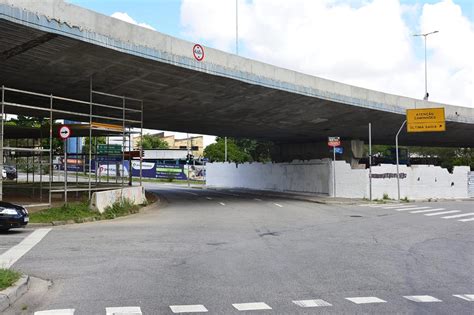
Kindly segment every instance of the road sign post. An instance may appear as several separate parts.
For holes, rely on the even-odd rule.
[[[371,123],[369,123],[369,199],[371,202],[372,198],[372,132]]]
[[[335,163],[336,159],[336,147],[341,146],[340,137],[328,137],[328,146],[332,147],[333,149],[333,196],[335,199],[336,195],[336,167]]]

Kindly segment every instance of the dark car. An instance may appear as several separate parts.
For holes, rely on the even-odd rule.
[[[29,221],[29,217],[28,212],[24,207],[10,203],[0,201],[0,231],[6,231],[12,228],[17,228],[26,226]]]
[[[4,169],[6,174],[6,177],[11,180],[13,180],[17,178],[17,171],[15,167],[10,165],[4,165]]]

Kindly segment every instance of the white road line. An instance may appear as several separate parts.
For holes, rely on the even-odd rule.
[[[379,303],[386,303],[386,301],[376,297],[353,297],[349,298],[344,298],[356,304],[362,304]]]
[[[465,294],[461,295],[454,295],[452,296],[457,297],[465,300],[470,302],[474,302],[474,294]]]
[[[387,209],[402,208],[406,208],[415,207],[415,205],[397,205],[395,206],[390,206],[382,207],[383,209]]]
[[[260,302],[255,302],[253,303],[240,303],[232,304],[234,308],[240,311],[260,310],[271,310],[272,308],[268,305],[266,303]]]
[[[470,216],[474,215],[474,211],[473,213],[466,213],[455,215],[450,216],[442,217],[444,219],[459,218],[461,217]]]
[[[276,203],[273,204],[279,207],[283,207],[283,205]]]
[[[253,199],[256,201],[262,201],[262,199],[256,198]]]
[[[220,205],[224,206],[227,205],[223,202],[219,202]]]
[[[387,206],[389,206],[389,204],[378,204],[374,205],[368,205],[369,207],[374,208],[379,208]],[[393,206],[400,205],[400,206],[403,204],[392,204]]]
[[[208,312],[207,308],[203,305],[174,305],[170,306],[170,308],[173,313],[191,313]]]
[[[291,301],[295,304],[301,307],[307,308],[314,307],[322,307],[331,306],[333,305],[321,299],[315,299],[313,300],[301,300]]]
[[[437,209],[423,210],[409,212],[412,213],[422,213],[431,212],[445,210],[445,208],[435,208]]]
[[[467,219],[463,219],[457,221],[463,222],[467,222],[474,221],[474,218],[471,218]]]
[[[107,307],[106,310],[106,315],[142,315],[142,311],[141,311],[140,307],[132,306],[134,307]]]
[[[196,193],[184,191],[182,191],[182,192],[193,195],[198,196],[198,194]]]
[[[395,209],[393,210],[400,211],[405,211],[416,210],[429,209],[432,207],[413,207],[411,208],[407,208]]]
[[[416,302],[424,302],[422,303],[429,302],[442,302],[442,300],[440,300],[434,297],[427,295],[417,295],[415,296],[405,296],[403,297],[407,299]]]
[[[426,216],[434,216],[446,214],[461,212],[460,210],[452,210],[450,211],[446,211],[433,213],[423,214]]]
[[[54,309],[56,310],[52,310],[38,311],[33,314],[35,315],[73,315],[75,311],[75,309]]]
[[[45,229],[38,229],[34,231],[19,243],[8,250],[1,255],[0,256],[0,268],[9,268],[18,260],[30,250],[46,236],[51,230],[51,228],[47,228]]]
[[[212,200],[214,199],[210,197],[206,197],[207,200]]]

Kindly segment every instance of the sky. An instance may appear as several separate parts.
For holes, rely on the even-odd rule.
[[[428,83],[429,99],[437,102],[474,108],[474,0],[252,0],[238,0],[238,43],[239,55],[293,70],[357,86],[420,99],[424,97],[424,37],[415,37],[414,34],[440,31],[427,37]],[[236,53],[236,0],[69,0],[68,2],[176,37],[232,53]],[[214,137],[205,137],[206,145],[212,141]]]

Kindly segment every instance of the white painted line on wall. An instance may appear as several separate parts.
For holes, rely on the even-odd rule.
[[[429,209],[432,207],[413,207],[411,208],[407,208],[395,209],[393,210],[400,211],[405,211],[416,210]]]
[[[474,218],[471,218],[467,219],[463,219],[457,221],[463,222],[467,222],[474,221]]]
[[[53,310],[50,310],[38,311],[33,314],[35,315],[73,315],[75,311],[75,309],[57,309]]]
[[[283,207],[283,205],[276,203],[273,204],[279,207]]]
[[[452,296],[457,297],[470,302],[474,302],[474,294],[464,294],[462,295],[454,295]]]
[[[316,307],[322,307],[331,306],[333,305],[321,299],[315,299],[313,300],[301,300],[291,301],[295,304],[301,307],[307,308]]]
[[[386,301],[376,297],[352,297],[350,298],[345,298],[348,300],[356,304],[363,304],[380,303],[386,303]]]
[[[446,214],[461,212],[460,210],[452,210],[450,211],[446,211],[433,213],[423,214],[426,216],[434,216]]]
[[[220,205],[224,206],[227,205],[223,202],[219,202]]]
[[[142,311],[141,311],[140,307],[134,306],[130,307],[107,307],[106,310],[106,315],[142,315]]]
[[[422,210],[409,212],[412,213],[422,213],[431,212],[445,210],[445,208],[435,208],[437,209]]]
[[[426,295],[417,295],[415,296],[405,296],[403,297],[407,299],[416,302],[420,302],[424,303],[429,302],[442,302],[442,300],[440,300],[432,296]]]
[[[0,256],[0,268],[9,268],[24,255],[43,239],[51,230],[51,228],[47,228],[45,229],[38,229],[34,231],[19,243],[8,250],[1,255]]]
[[[458,218],[468,216],[473,216],[474,214],[474,213],[466,213],[462,214],[454,215],[442,217],[443,219],[447,219]]]
[[[207,308],[203,305],[174,305],[170,306],[170,308],[173,313],[191,313],[208,312]]]
[[[240,303],[232,304],[234,308],[235,308],[240,311],[260,310],[271,310],[272,308],[268,305],[266,303],[260,302],[256,302],[252,303]]]

